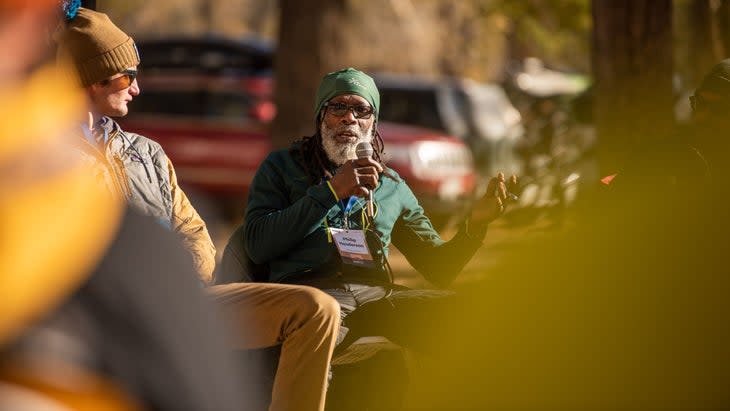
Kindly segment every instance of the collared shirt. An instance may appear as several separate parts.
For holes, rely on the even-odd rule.
[[[93,129],[90,129],[87,124],[82,124],[81,127],[85,137],[93,146],[102,147],[109,141],[109,136],[114,129],[114,123],[108,116],[102,116],[96,123]]]

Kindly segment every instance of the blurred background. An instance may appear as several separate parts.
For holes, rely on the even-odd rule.
[[[388,163],[407,180],[435,223],[446,236],[469,209],[472,199],[483,193],[488,177],[500,171],[521,176],[520,198],[501,223],[506,234],[562,227],[565,213],[580,195],[597,189],[601,177],[616,173],[635,146],[664,138],[674,126],[690,119],[688,98],[702,74],[725,55],[730,39],[730,2],[721,0],[657,0],[636,2],[627,0],[463,0],[317,0],[302,2],[291,0],[159,0],[153,4],[139,0],[99,0],[85,3],[107,13],[122,29],[135,36],[142,58],[140,81],[142,93],[133,103],[123,126],[159,141],[175,164],[183,187],[212,199],[214,220],[210,223],[220,244],[242,219],[248,186],[259,163],[268,152],[314,131],[312,107],[317,84],[324,73],[352,65],[373,75],[382,93],[381,129]],[[502,236],[489,237],[502,245]]]
[[[636,230],[589,212],[576,236],[573,208],[602,187],[601,179],[621,171],[638,148],[664,140],[691,119],[688,99],[703,75],[730,51],[730,0],[309,0],[156,0],[99,0],[91,2],[136,39],[142,59],[139,78],[142,94],[132,102],[121,126],[159,141],[174,163],[183,187],[210,200],[212,210],[206,219],[221,251],[231,231],[242,222],[248,187],[255,171],[268,152],[314,132],[313,110],[315,90],[324,73],[352,65],[373,75],[382,95],[381,128],[387,163],[408,181],[441,234],[448,239],[497,170],[520,175],[519,200],[491,227],[483,246],[452,287],[466,292],[464,312],[499,313],[480,325],[468,318],[444,318],[434,326],[447,336],[457,326],[470,326],[465,349],[444,350],[442,363],[422,361],[406,403],[412,409],[453,409],[454,398],[468,399],[465,408],[544,405],[546,400],[580,409],[600,403],[694,408],[710,388],[727,405],[727,369],[713,364],[728,364],[727,343],[726,275],[714,277],[713,262],[726,269],[725,253],[707,259],[707,270],[659,263],[682,249],[693,263],[703,259],[704,243],[691,248],[663,248],[663,242],[683,236]],[[390,260],[398,283],[414,287],[428,285],[394,249]]]

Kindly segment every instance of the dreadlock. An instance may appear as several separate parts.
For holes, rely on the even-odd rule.
[[[295,145],[299,145],[299,152],[297,156],[292,147],[290,151],[300,163],[303,167],[313,183],[319,182],[323,177],[332,178],[332,174],[329,166],[331,163],[324,150],[322,143],[322,138],[320,130],[322,121],[324,114],[324,109],[317,118],[315,124],[315,133],[310,136],[305,136],[299,139],[295,140]],[[373,159],[381,165],[385,170],[385,163],[383,160],[384,144],[377,128],[377,120],[373,125],[373,137],[372,141],[373,151]]]

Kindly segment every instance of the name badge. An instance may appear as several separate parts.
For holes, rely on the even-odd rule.
[[[330,228],[330,230],[333,240],[344,263],[364,267],[374,267],[375,265],[367,244],[364,231],[360,230],[351,230],[335,228]]]

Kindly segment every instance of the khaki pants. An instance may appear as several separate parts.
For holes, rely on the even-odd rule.
[[[231,343],[234,349],[256,349],[282,344],[280,359],[273,387],[270,411],[295,410],[309,411],[324,410],[328,371],[340,324],[340,312],[338,303],[325,293],[312,287],[264,283],[235,283],[208,287],[206,292],[221,313],[233,337]]]

